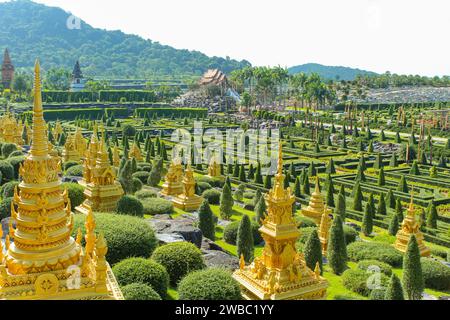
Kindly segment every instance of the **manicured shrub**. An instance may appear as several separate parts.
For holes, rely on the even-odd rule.
[[[166,296],[169,283],[169,275],[164,267],[160,264],[149,259],[141,258],[130,258],[120,262],[113,266],[112,270],[120,286],[124,286],[136,283],[140,283],[148,285],[151,287],[162,297]]]
[[[124,259],[131,257],[140,257],[147,258],[151,256],[158,243],[153,230],[143,219],[134,217],[107,213],[95,213],[96,227],[96,232],[104,234],[108,247],[108,251],[106,257],[108,262],[112,265]],[[85,234],[85,215],[74,215],[74,227],[72,233],[75,238],[79,227],[82,229],[83,234]]]
[[[137,199],[136,197],[132,196],[125,195],[118,201],[117,206],[117,212],[118,214],[134,216],[141,217],[143,217],[144,213],[144,208],[142,202]]]
[[[185,276],[191,272],[203,269],[205,268],[205,264],[203,260],[202,253],[194,244],[186,242],[180,242],[178,243],[173,243],[161,246],[156,249],[152,256],[153,259],[165,267],[169,274],[171,284],[176,285]]]
[[[24,156],[24,153],[22,151],[18,150],[14,151],[11,153],[10,154],[8,157],[9,158]]]
[[[63,163],[63,168],[62,166],[63,171],[65,171],[74,166],[80,165],[79,164],[79,162],[75,161],[68,161]]]
[[[368,297],[372,291],[368,285],[369,276],[370,278],[373,274],[360,269],[350,269],[345,271],[342,275],[342,279],[344,287],[350,290],[363,296]],[[381,283],[380,284],[381,287],[386,287],[389,280],[385,275],[381,273],[380,276]]]
[[[317,263],[319,263],[321,273],[323,273],[322,247],[316,228],[311,233],[306,242],[303,251],[305,259],[306,264],[310,269],[314,271],[316,267]]]
[[[356,240],[359,235],[358,231],[357,231],[352,227],[344,224],[343,229],[345,237],[346,243],[348,245],[356,241]]]
[[[209,204],[215,205],[219,205],[220,204],[221,192],[215,189],[211,189],[209,190],[205,190],[202,194],[202,196],[203,198],[208,200]]]
[[[135,197],[140,200],[144,200],[153,198],[157,198],[157,194],[155,191],[149,190],[141,190],[135,193]]]
[[[150,173],[146,171],[138,171],[134,173],[133,172],[132,177],[138,179],[144,184],[146,184],[150,175]]]
[[[377,260],[388,264],[394,267],[398,267],[402,266],[403,258],[402,254],[389,244],[380,243],[372,242],[354,242],[347,247],[348,258],[352,261],[358,262],[362,260]]]
[[[149,301],[162,300],[160,296],[151,286],[141,283],[133,283],[120,288],[124,296],[125,300],[138,301]]]
[[[295,218],[297,225],[298,228],[302,228],[317,227],[317,226],[314,220],[311,219],[303,216],[296,216]]]
[[[0,191],[0,193],[2,197],[2,199],[9,198],[14,196],[14,192],[15,188],[19,185],[19,182],[17,181],[11,181],[1,186]]]
[[[81,165],[75,165],[77,166],[73,166],[66,170],[66,176],[81,177],[83,176],[83,166]]]
[[[4,143],[1,147],[1,152],[4,158],[8,158],[11,153],[17,150],[17,148],[16,144],[10,143]]]
[[[6,181],[6,182],[14,180],[14,168],[9,162],[5,161],[0,161],[0,169],[2,178],[2,182]]]
[[[398,233],[399,227],[399,222],[398,215],[396,214],[394,214],[391,219],[389,226],[389,230],[388,228],[389,235],[394,236]]]
[[[265,199],[263,196],[261,196],[255,208],[255,214],[256,212],[255,219],[256,221],[261,227],[264,221],[266,217],[266,213],[267,209]]]
[[[340,216],[336,216],[331,227],[327,257],[328,255],[329,264],[333,272],[334,273],[339,275],[343,273],[347,267],[347,252],[344,232],[343,229],[343,224]]]
[[[67,189],[69,198],[71,203],[71,207],[74,208],[80,205],[84,202],[85,199],[84,194],[84,187],[76,183],[63,183],[62,186],[63,189]]]
[[[450,267],[446,266],[440,262],[429,258],[421,258],[421,262],[422,272],[424,280],[425,286],[427,288],[443,291],[450,290]]]
[[[369,295],[369,300],[384,300],[386,293],[386,288],[382,287],[382,288],[375,289],[371,290],[371,291]]]
[[[367,271],[370,267],[374,267],[379,268],[382,273],[388,276],[392,276],[392,268],[389,264],[376,260],[363,260],[359,262],[357,267],[362,270]]]
[[[402,282],[405,293],[408,300],[421,300],[424,289],[424,280],[420,258],[420,252],[416,238],[413,234],[408,243],[407,250],[405,256],[403,260],[403,277]]]
[[[437,225],[438,215],[437,211],[436,206],[432,200],[429,204],[427,211],[426,227],[433,229],[437,229]]]
[[[223,237],[225,242],[232,245],[236,245],[237,241],[237,234],[239,226],[240,221],[236,221],[227,225],[224,230]],[[252,222],[252,229],[254,244],[256,245],[260,244],[263,240],[261,235],[259,231],[260,226],[256,222]]]
[[[370,203],[367,203],[365,209],[362,225],[362,231],[365,236],[369,236],[372,234],[373,230],[373,214],[370,205]]]
[[[400,279],[394,274],[392,274],[390,281],[386,290],[384,300],[404,300],[404,293],[402,285]]]
[[[14,170],[14,178],[18,180],[19,176],[20,165],[25,161],[26,157],[24,156],[17,156],[15,157],[11,157],[6,160],[7,162],[11,164]]]
[[[221,195],[220,204],[220,214],[221,218],[225,220],[229,220],[231,218],[234,202],[231,191],[231,189],[228,184],[225,184],[223,191]]]
[[[244,215],[240,222],[239,227],[237,233],[237,238],[236,242],[237,248],[237,256],[239,257],[243,256],[245,261],[248,263],[252,261],[254,257],[254,242],[252,232],[252,228],[251,224],[250,219],[248,215]]]
[[[172,202],[161,198],[149,198],[141,201],[141,202],[143,206],[143,214],[146,215],[155,215],[168,214],[172,214],[174,210],[174,207]]]
[[[205,237],[213,241],[215,240],[215,225],[214,216],[210,207],[209,203],[207,199],[205,199],[199,209],[199,228],[202,232],[204,237]]]
[[[229,272],[225,270],[214,268],[210,269],[204,270],[194,272],[186,276],[178,285],[179,296],[180,300],[191,300],[195,301],[202,300],[211,300],[215,301],[230,300],[242,300],[239,283],[235,280],[234,280]]]
[[[0,203],[0,221],[5,218],[7,218],[11,216],[11,204],[13,200],[12,196],[11,198],[4,198]]]

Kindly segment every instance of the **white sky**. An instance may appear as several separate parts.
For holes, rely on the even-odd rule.
[[[255,65],[272,65],[291,66],[311,62],[329,65],[341,65],[381,72],[389,71],[402,74],[441,75],[450,75],[450,0],[250,0],[42,0],[35,0],[48,5],[58,6],[74,14],[93,26],[110,30],[118,30],[135,34],[178,48],[195,49],[208,55],[227,56],[237,59],[246,59]]]

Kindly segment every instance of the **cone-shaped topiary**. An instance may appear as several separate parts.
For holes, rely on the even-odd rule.
[[[310,234],[305,244],[303,252],[304,254],[306,264],[310,269],[314,271],[316,267],[317,263],[319,263],[321,274],[323,273],[322,246],[316,228]]]
[[[240,166],[239,175],[239,179],[240,181],[245,183],[247,182],[246,175],[245,166],[243,165]]]
[[[255,218],[259,225],[262,225],[262,223],[266,216],[266,212],[267,208],[266,209],[266,204],[265,200],[263,196],[261,196],[259,201],[255,208],[255,212],[256,214]]]
[[[237,238],[237,253],[238,257],[244,256],[245,262],[249,263],[253,260],[254,254],[254,245],[251,222],[248,215],[244,215],[241,221],[238,229]]]
[[[400,199],[398,199],[396,200],[396,204],[395,211],[398,216],[399,222],[399,223],[403,222],[404,216],[403,211],[403,207]]]
[[[206,198],[199,209],[199,228],[202,232],[204,237],[205,237],[213,241],[215,241],[215,228],[214,217],[208,201]]]
[[[333,159],[330,159],[330,160],[327,166],[326,173],[331,174],[336,174],[336,170],[335,165]]]
[[[392,216],[392,218],[389,225],[388,232],[391,236],[396,236],[398,232],[399,228],[399,221],[397,213]]]
[[[317,174],[317,170],[316,170],[314,162],[311,162],[310,166],[309,167],[308,176],[311,177],[315,177]]]
[[[421,175],[419,167],[417,162],[416,159],[413,163],[413,164],[409,173],[409,174],[419,176]]]
[[[347,253],[345,235],[343,229],[343,222],[338,214],[334,220],[331,228],[327,255],[329,262],[330,267],[335,274],[339,275],[343,273],[347,267],[347,259],[348,261]]]
[[[380,151],[377,155],[377,157],[374,164],[374,168],[378,170],[382,168],[383,168],[384,164],[383,166],[383,162]]]
[[[231,189],[227,182],[226,184],[225,182],[222,193],[220,201],[220,214],[221,218],[225,220],[229,220],[231,218],[234,202],[232,195]]]
[[[385,186],[386,182],[385,177],[385,173],[383,168],[381,168],[379,172],[378,179],[378,183],[377,181],[378,186]]]
[[[329,207],[335,207],[334,195],[334,191],[333,182],[332,179],[329,184],[327,189],[326,202]]]
[[[262,196],[262,194],[260,190],[261,189],[257,189],[255,196],[253,199],[253,204],[255,208],[256,208],[256,207],[260,200]]]
[[[387,194],[386,201],[389,208],[394,209],[396,208],[396,199],[394,195],[392,190],[390,189],[389,189]]]
[[[358,165],[357,174],[356,180],[357,179],[359,181],[365,182],[366,181],[366,177],[365,176],[363,167],[360,165],[362,164]]]
[[[345,197],[342,195],[344,194],[339,193],[337,203],[335,210],[335,214],[340,216],[343,222],[344,221],[345,223],[346,217],[346,204]]]
[[[402,175],[399,185],[397,189],[397,191],[405,193],[409,193],[409,189],[407,184],[406,179],[404,175]]]
[[[386,203],[384,194],[381,194],[378,205],[377,211],[377,215],[380,215],[385,216],[387,213]]]
[[[310,188],[310,183],[309,179],[307,175],[305,175],[305,178],[303,182],[303,193],[307,195],[311,195]]]
[[[264,188],[269,189],[273,188],[272,187],[272,177],[270,175],[266,175],[264,179]]]
[[[403,264],[403,278],[402,282],[405,293],[408,300],[421,300],[424,289],[424,281],[422,272],[421,259],[420,251],[418,245],[415,235],[412,235],[409,241],[406,253],[404,257]]]
[[[301,197],[301,186],[300,177],[297,177],[295,181],[294,190],[294,195],[297,197]]]
[[[375,219],[376,217],[376,209],[375,205],[374,196],[372,192],[369,196],[368,201],[368,203],[370,207],[370,211],[372,215],[372,218]]]
[[[384,300],[404,300],[404,293],[403,288],[401,282],[398,277],[394,274],[392,274],[390,281],[386,290]]]
[[[362,203],[363,197],[363,196],[360,184],[358,182],[356,186],[355,194],[353,202],[353,210],[358,211],[362,211],[363,209]]]
[[[398,162],[397,157],[395,153],[393,153],[391,158],[390,161],[389,166],[392,167],[398,167]]]
[[[436,207],[436,206],[432,200],[429,204],[428,209],[427,208],[428,212],[426,222],[426,224],[428,228],[437,229],[438,213]]]
[[[258,163],[255,175],[254,182],[257,184],[263,184],[263,178],[262,173],[261,164],[259,161]]]
[[[367,203],[365,209],[362,225],[362,232],[363,232],[365,236],[369,236],[372,234],[373,230],[373,215],[371,211],[372,210],[370,205],[371,204]]]

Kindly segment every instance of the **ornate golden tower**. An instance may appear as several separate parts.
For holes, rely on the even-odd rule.
[[[395,248],[401,252],[406,253],[407,249],[408,243],[412,235],[416,237],[421,255],[421,256],[426,257],[430,256],[431,252],[429,248],[425,246],[423,233],[420,230],[420,224],[417,220],[413,202],[413,196],[412,194],[410,205],[407,211],[407,214],[403,221],[401,230],[397,233],[396,238]]]
[[[109,161],[109,157],[103,135],[100,143],[98,140],[96,131],[95,129],[84,161],[83,172],[83,180],[80,184],[85,186],[84,194],[86,199],[81,206],[76,208],[77,213],[87,214],[90,209],[96,212],[115,212],[117,203],[124,193],[122,186],[116,179],[116,170],[111,165]]]
[[[114,167],[118,168],[120,165],[120,155],[119,150],[117,146],[118,145],[115,145],[113,151],[113,163]]]
[[[134,142],[131,149],[129,153],[129,157],[132,158],[134,157],[135,158],[137,162],[139,162],[143,161],[143,159],[142,154],[140,149],[136,143],[137,142]]]
[[[203,197],[199,196],[195,194],[195,187],[196,183],[194,178],[193,171],[190,164],[188,164],[185,170],[184,176],[182,180],[183,188],[183,193],[172,199],[174,206],[185,211],[195,211],[199,208],[203,201]]]
[[[171,163],[165,178],[165,182],[162,187],[163,189],[161,194],[165,196],[177,196],[183,193],[183,186],[181,182],[183,170],[180,158],[174,158]]]
[[[86,141],[83,136],[81,131],[78,127],[74,134],[70,134],[67,139],[63,151],[62,156],[64,162],[73,161],[80,162],[86,151]]]
[[[216,156],[212,156],[210,162],[208,169],[208,176],[212,178],[218,178],[222,176],[221,173],[221,167],[218,161]]]
[[[36,61],[35,74],[32,143],[30,153],[20,169],[22,181],[15,191],[11,215],[16,224],[16,230],[11,225],[6,243],[7,251],[0,263],[0,299],[25,300],[92,299],[122,299],[121,294],[114,277],[105,259],[107,248],[103,236],[96,240],[92,238],[87,242],[86,250],[71,237],[73,218],[67,191],[62,192],[59,174],[61,170],[61,159],[49,155],[47,129],[43,116],[40,83],[40,65]],[[91,224],[87,231],[93,235],[95,226]]]
[[[329,232],[331,225],[331,219],[329,214],[329,210],[326,206],[323,212],[321,222],[319,228],[319,238],[322,245],[322,252],[323,256],[327,255],[328,244],[329,236]]]
[[[310,199],[309,206],[306,208],[301,210],[301,213],[306,217],[313,219],[316,223],[318,226],[320,223],[325,209],[324,200],[324,199],[320,191],[319,183],[319,179],[317,176],[316,181],[316,185],[315,190],[312,195]],[[331,210],[327,208],[327,214],[331,214]]]
[[[297,252],[295,244],[300,235],[293,217],[292,208],[295,198],[289,188],[285,191],[282,159],[282,151],[280,146],[278,165],[278,170],[274,187],[265,197],[268,210],[268,214],[260,230],[266,244],[261,257],[257,258],[250,266],[246,266],[241,258],[240,269],[235,272],[233,276],[241,285],[244,298],[251,300],[316,300],[325,298],[328,283],[320,274],[309,269],[306,265],[303,255]]]

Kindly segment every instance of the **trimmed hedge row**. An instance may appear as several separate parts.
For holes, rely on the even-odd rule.
[[[199,108],[138,108],[136,110],[138,117],[142,117],[146,116],[151,118],[154,117],[165,118],[174,116],[175,117],[206,117],[209,109]]]
[[[46,121],[54,121],[59,120],[68,121],[72,121],[81,115],[82,115],[84,119],[89,119],[93,120],[103,116],[106,111],[109,115],[114,114],[115,117],[125,118],[129,116],[129,112],[128,108],[85,108],[72,109],[64,109],[44,110],[44,117]],[[22,114],[30,120],[31,120],[32,116],[32,111],[28,111]]]

